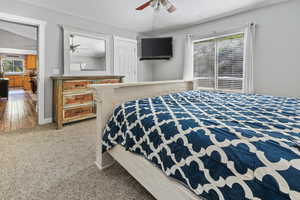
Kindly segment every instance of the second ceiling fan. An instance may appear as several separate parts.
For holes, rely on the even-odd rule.
[[[135,9],[138,10],[143,10],[148,7],[150,6],[154,8],[154,9],[158,9],[162,6],[164,6],[169,13],[171,13],[175,11],[176,11],[176,7],[168,0],[151,0],[147,2]]]

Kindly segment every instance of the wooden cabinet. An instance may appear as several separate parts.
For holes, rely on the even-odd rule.
[[[74,80],[70,81],[65,81],[63,84],[63,88],[64,92],[69,92],[81,90],[85,90],[88,89],[88,85],[93,83],[91,82],[93,81],[87,80]]]
[[[16,76],[15,79],[15,87],[23,87],[23,76]]]
[[[24,77],[23,75],[8,75],[4,77],[9,79],[9,87],[23,87]]]
[[[31,81],[30,83],[31,78],[27,75],[6,75],[8,76],[4,76],[9,79],[9,86],[10,88],[17,87],[18,87],[22,88],[27,91],[31,90]]]
[[[35,70],[37,67],[37,56],[35,55],[26,55],[25,64],[26,69],[29,70]]]
[[[31,87],[31,81],[30,83],[31,79],[27,74],[25,77],[24,75],[23,82],[23,89],[27,91],[31,91],[32,90]]]
[[[9,78],[9,87],[14,87],[15,83],[15,81],[14,76],[5,76],[8,80]]]
[[[93,92],[88,86],[91,84],[99,84],[118,83],[122,82],[122,76],[99,76],[71,77],[69,76],[65,77],[60,76],[56,77],[51,77],[53,80],[53,90],[54,94],[53,97],[54,107],[55,121],[59,130],[64,124],[77,121],[96,117],[96,109],[94,101]]]

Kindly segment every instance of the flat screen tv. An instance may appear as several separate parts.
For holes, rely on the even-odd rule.
[[[169,58],[173,57],[173,38],[169,37],[167,38],[145,38],[141,40],[141,60],[153,60],[166,59],[171,59]]]

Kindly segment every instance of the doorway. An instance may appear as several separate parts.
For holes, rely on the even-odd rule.
[[[0,105],[1,109],[0,132],[9,132],[25,128],[34,128],[38,123],[38,100],[37,96],[38,54],[38,27],[34,26],[19,24],[12,22],[2,21],[0,19],[0,71],[2,80],[1,83],[6,89],[7,94],[1,95]]]
[[[8,14],[4,13],[0,13],[0,35],[0,68],[3,76],[0,89],[0,132],[8,132],[25,128],[32,128],[38,125],[49,123],[50,121],[45,119],[44,110],[44,80],[45,58],[45,22],[33,19]],[[8,84],[8,90],[5,96],[5,84]],[[1,39],[2,38],[6,39],[3,42]]]

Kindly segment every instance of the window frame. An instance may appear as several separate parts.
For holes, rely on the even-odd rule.
[[[5,75],[21,75],[25,73],[25,60],[21,58],[7,57],[2,59],[1,60],[1,67]],[[13,62],[14,64],[14,61],[21,61],[22,63],[22,72],[5,72],[4,70],[3,63],[7,60],[9,60]],[[13,67],[15,70],[15,67],[13,63]]]
[[[218,46],[217,39],[218,39],[231,36],[239,35],[243,35],[244,42],[244,46],[246,43],[245,42],[246,40],[244,31],[237,31],[229,33],[215,35],[213,36],[209,36],[203,37],[200,39],[196,39],[192,41],[192,52],[193,58],[194,60],[194,47],[196,43],[214,40],[215,49],[215,53],[214,70],[215,71],[214,75],[214,86],[213,88],[207,87],[199,87],[206,90],[211,90],[229,92],[244,92],[245,81],[245,45],[244,47],[243,55],[244,59],[243,64],[243,77],[241,78],[231,77],[233,78],[222,78],[218,77],[218,60],[219,62],[218,55]],[[241,90],[237,90],[221,89],[217,88],[218,84],[218,80],[242,80],[242,88]],[[195,68],[193,60],[193,78],[195,80],[208,80],[212,79],[208,77],[195,77],[194,72]]]

